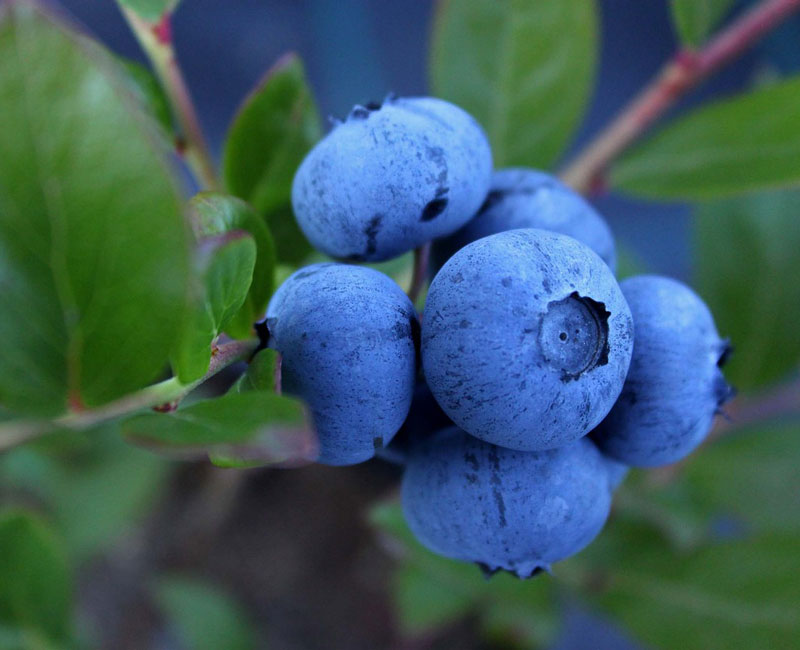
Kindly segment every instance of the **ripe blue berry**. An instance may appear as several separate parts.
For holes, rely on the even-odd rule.
[[[407,418],[387,448],[377,455],[383,459],[398,464],[404,464],[410,449],[414,446],[426,440],[443,429],[452,427],[453,423],[442,410],[424,381],[418,381]]]
[[[455,254],[434,278],[427,297],[422,324],[422,360],[427,383],[442,408],[459,427],[486,441],[513,449],[526,450],[550,449],[572,442],[594,428],[610,410],[622,388],[633,346],[633,326],[629,310],[610,268],[588,247],[564,235],[537,229],[521,229],[496,234],[471,243]]]
[[[628,475],[630,468],[629,466],[610,457],[603,454],[603,460],[607,469],[609,486],[612,492],[619,487]]]
[[[298,223],[310,242],[318,249],[334,257],[360,261],[378,261],[395,257],[433,239],[454,232],[473,216],[485,198],[489,186],[492,163],[489,144],[481,128],[467,113],[444,100],[424,98],[389,98],[381,105],[356,106],[345,121],[337,125],[306,157],[295,175],[292,191],[292,203]]]
[[[426,547],[447,557],[477,563],[489,573],[504,569],[524,579],[581,550],[600,532],[608,515],[611,497],[605,464],[600,453],[587,438],[556,449],[532,452],[515,451],[482,442],[454,427],[411,450],[402,483],[402,505],[409,527]]]
[[[275,293],[267,309],[267,321],[273,341],[271,345],[282,353],[282,383],[284,390],[305,400],[311,409],[320,445],[319,462],[331,465],[354,464],[371,458],[377,449],[387,444],[401,426],[409,410],[415,383],[418,320],[410,300],[395,282],[380,272],[364,267],[326,263],[308,266],[292,274]]]
[[[708,308],[692,290],[680,282],[660,276],[638,276],[622,281],[621,287],[632,311],[635,328],[635,345],[629,373],[618,401],[593,435],[604,453],[627,464],[637,466],[656,466],[673,463],[685,457],[701,443],[711,426],[715,415],[732,393],[719,368],[729,349],[727,342],[720,339]]]
[[[541,228],[570,236],[585,244],[601,257],[613,271],[616,265],[616,256],[613,236],[607,224],[591,205],[578,194],[549,174],[526,168],[509,168],[496,171],[493,175],[488,195],[475,217],[454,234],[435,242],[432,251],[434,269],[438,269],[456,252],[469,243],[485,236],[509,230],[523,228]]]

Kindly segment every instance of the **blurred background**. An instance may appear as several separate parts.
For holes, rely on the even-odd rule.
[[[112,428],[104,435],[45,441],[0,458],[0,484],[4,497],[46,509],[63,535],[76,576],[81,631],[101,647],[118,650],[201,648],[342,649],[512,648],[543,647],[566,650],[645,647],[619,624],[565,594],[555,597],[559,609],[534,586],[529,600],[505,599],[503,578],[488,596],[463,603],[430,625],[402,597],[434,610],[459,590],[465,578],[427,586],[395,570],[403,545],[385,531],[392,530],[391,512],[372,516],[387,517],[380,534],[369,522],[370,505],[392,496],[401,473],[397,467],[379,460],[348,469],[311,466],[293,470],[222,471],[203,463],[174,463],[119,442]],[[291,50],[301,55],[322,115],[344,116],[353,104],[384,97],[390,90],[402,95],[427,94],[427,56],[435,3],[425,0],[184,0],[174,17],[174,39],[182,65],[215,156],[219,158],[227,128],[242,99],[280,55]],[[601,0],[601,51],[590,108],[566,158],[577,150],[642,87],[677,48],[667,0]],[[595,199],[633,267],[694,281],[692,207],[678,203],[649,202],[611,193]],[[738,92],[767,70],[789,75],[800,67],[800,20],[795,18],[692,94],[675,111],[681,112],[710,98]],[[116,53],[145,62],[114,1],[61,0],[56,4]],[[676,536],[696,534],[691,515],[669,531]],[[488,625],[484,613],[499,602],[513,623],[504,623],[500,613]],[[735,534],[739,520],[722,518],[714,523],[726,534]]]

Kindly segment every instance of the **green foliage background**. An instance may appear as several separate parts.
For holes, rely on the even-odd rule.
[[[138,413],[72,432],[70,412],[105,406],[153,384],[170,364],[179,386],[189,387],[208,371],[219,334],[247,339],[278,278],[308,259],[310,249],[290,216],[289,189],[294,170],[322,130],[301,61],[293,54],[280,59],[243,103],[231,125],[224,149],[223,191],[201,194],[186,203],[166,156],[176,128],[159,82],[147,69],[120,60],[22,0],[4,8],[0,23],[0,297],[0,433],[51,430],[53,435],[0,456],[0,488],[8,505],[0,513],[0,648],[91,648],[91,634],[81,627],[72,597],[75,568],[131,530],[162,488],[172,465],[143,447],[181,457],[209,457],[222,467],[278,466],[314,456],[301,403],[274,393],[274,353],[262,351],[227,395],[188,402],[170,414]],[[612,519],[600,538],[583,553],[554,567],[554,576],[522,582],[501,575],[486,583],[474,568],[427,553],[410,535],[394,500],[379,504],[368,517],[396,563],[390,587],[401,627],[408,635],[422,634],[472,614],[488,638],[530,648],[548,644],[560,628],[560,604],[566,594],[609,616],[652,648],[795,648],[800,638],[800,430],[797,418],[800,303],[800,195],[790,187],[800,182],[800,78],[773,79],[669,121],[624,154],[609,170],[610,188],[656,200],[694,201],[693,244],[697,288],[738,348],[728,375],[743,390],[742,404],[767,404],[726,438],[707,446],[679,468],[633,473],[619,491]],[[432,93],[460,104],[483,123],[491,139],[498,165],[552,166],[570,143],[591,97],[598,47],[598,11],[593,0],[451,0],[438,3],[429,64]],[[217,587],[193,578],[166,576],[147,588],[188,648],[252,648],[257,643],[242,607]],[[728,0],[672,1],[675,25],[687,48],[700,47],[732,4]],[[146,21],[157,22],[176,2],[120,0]],[[771,420],[766,393],[794,403],[793,417]],[[385,272],[407,279],[409,258],[384,266]]]

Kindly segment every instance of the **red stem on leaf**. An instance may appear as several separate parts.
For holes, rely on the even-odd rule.
[[[561,174],[564,181],[582,194],[605,186],[604,174],[611,163],[647,129],[682,97],[709,75],[741,54],[800,7],[800,0],[763,0],[721,32],[699,50],[682,50],[666,63],[651,83],[643,89]]]

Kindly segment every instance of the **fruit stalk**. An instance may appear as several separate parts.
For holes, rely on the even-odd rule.
[[[151,62],[154,70],[166,92],[182,133],[181,137],[176,143],[176,150],[182,157],[203,189],[212,190],[219,189],[220,183],[188,88],[177,60],[173,46],[171,32],[171,14],[166,12],[158,23],[151,23],[143,19],[130,9],[120,6],[122,12],[139,43]]]
[[[414,260],[411,283],[407,294],[413,305],[416,304],[417,300],[426,281],[430,257],[431,243],[429,242],[414,250]]]
[[[257,350],[258,340],[233,341],[219,346],[212,355],[208,371],[200,379],[185,385],[174,377],[142,389],[99,407],[80,411],[73,411],[53,420],[16,420],[0,424],[0,453],[60,428],[80,430],[148,408],[154,408],[169,403],[176,403],[193,390],[225,368],[235,363],[249,358]]]
[[[737,57],[800,8],[800,0],[763,0],[719,33],[698,50],[685,49],[678,51],[656,76],[583,151],[561,174],[561,178],[569,185],[585,195],[603,187],[603,176],[610,164],[681,98],[708,76]]]

